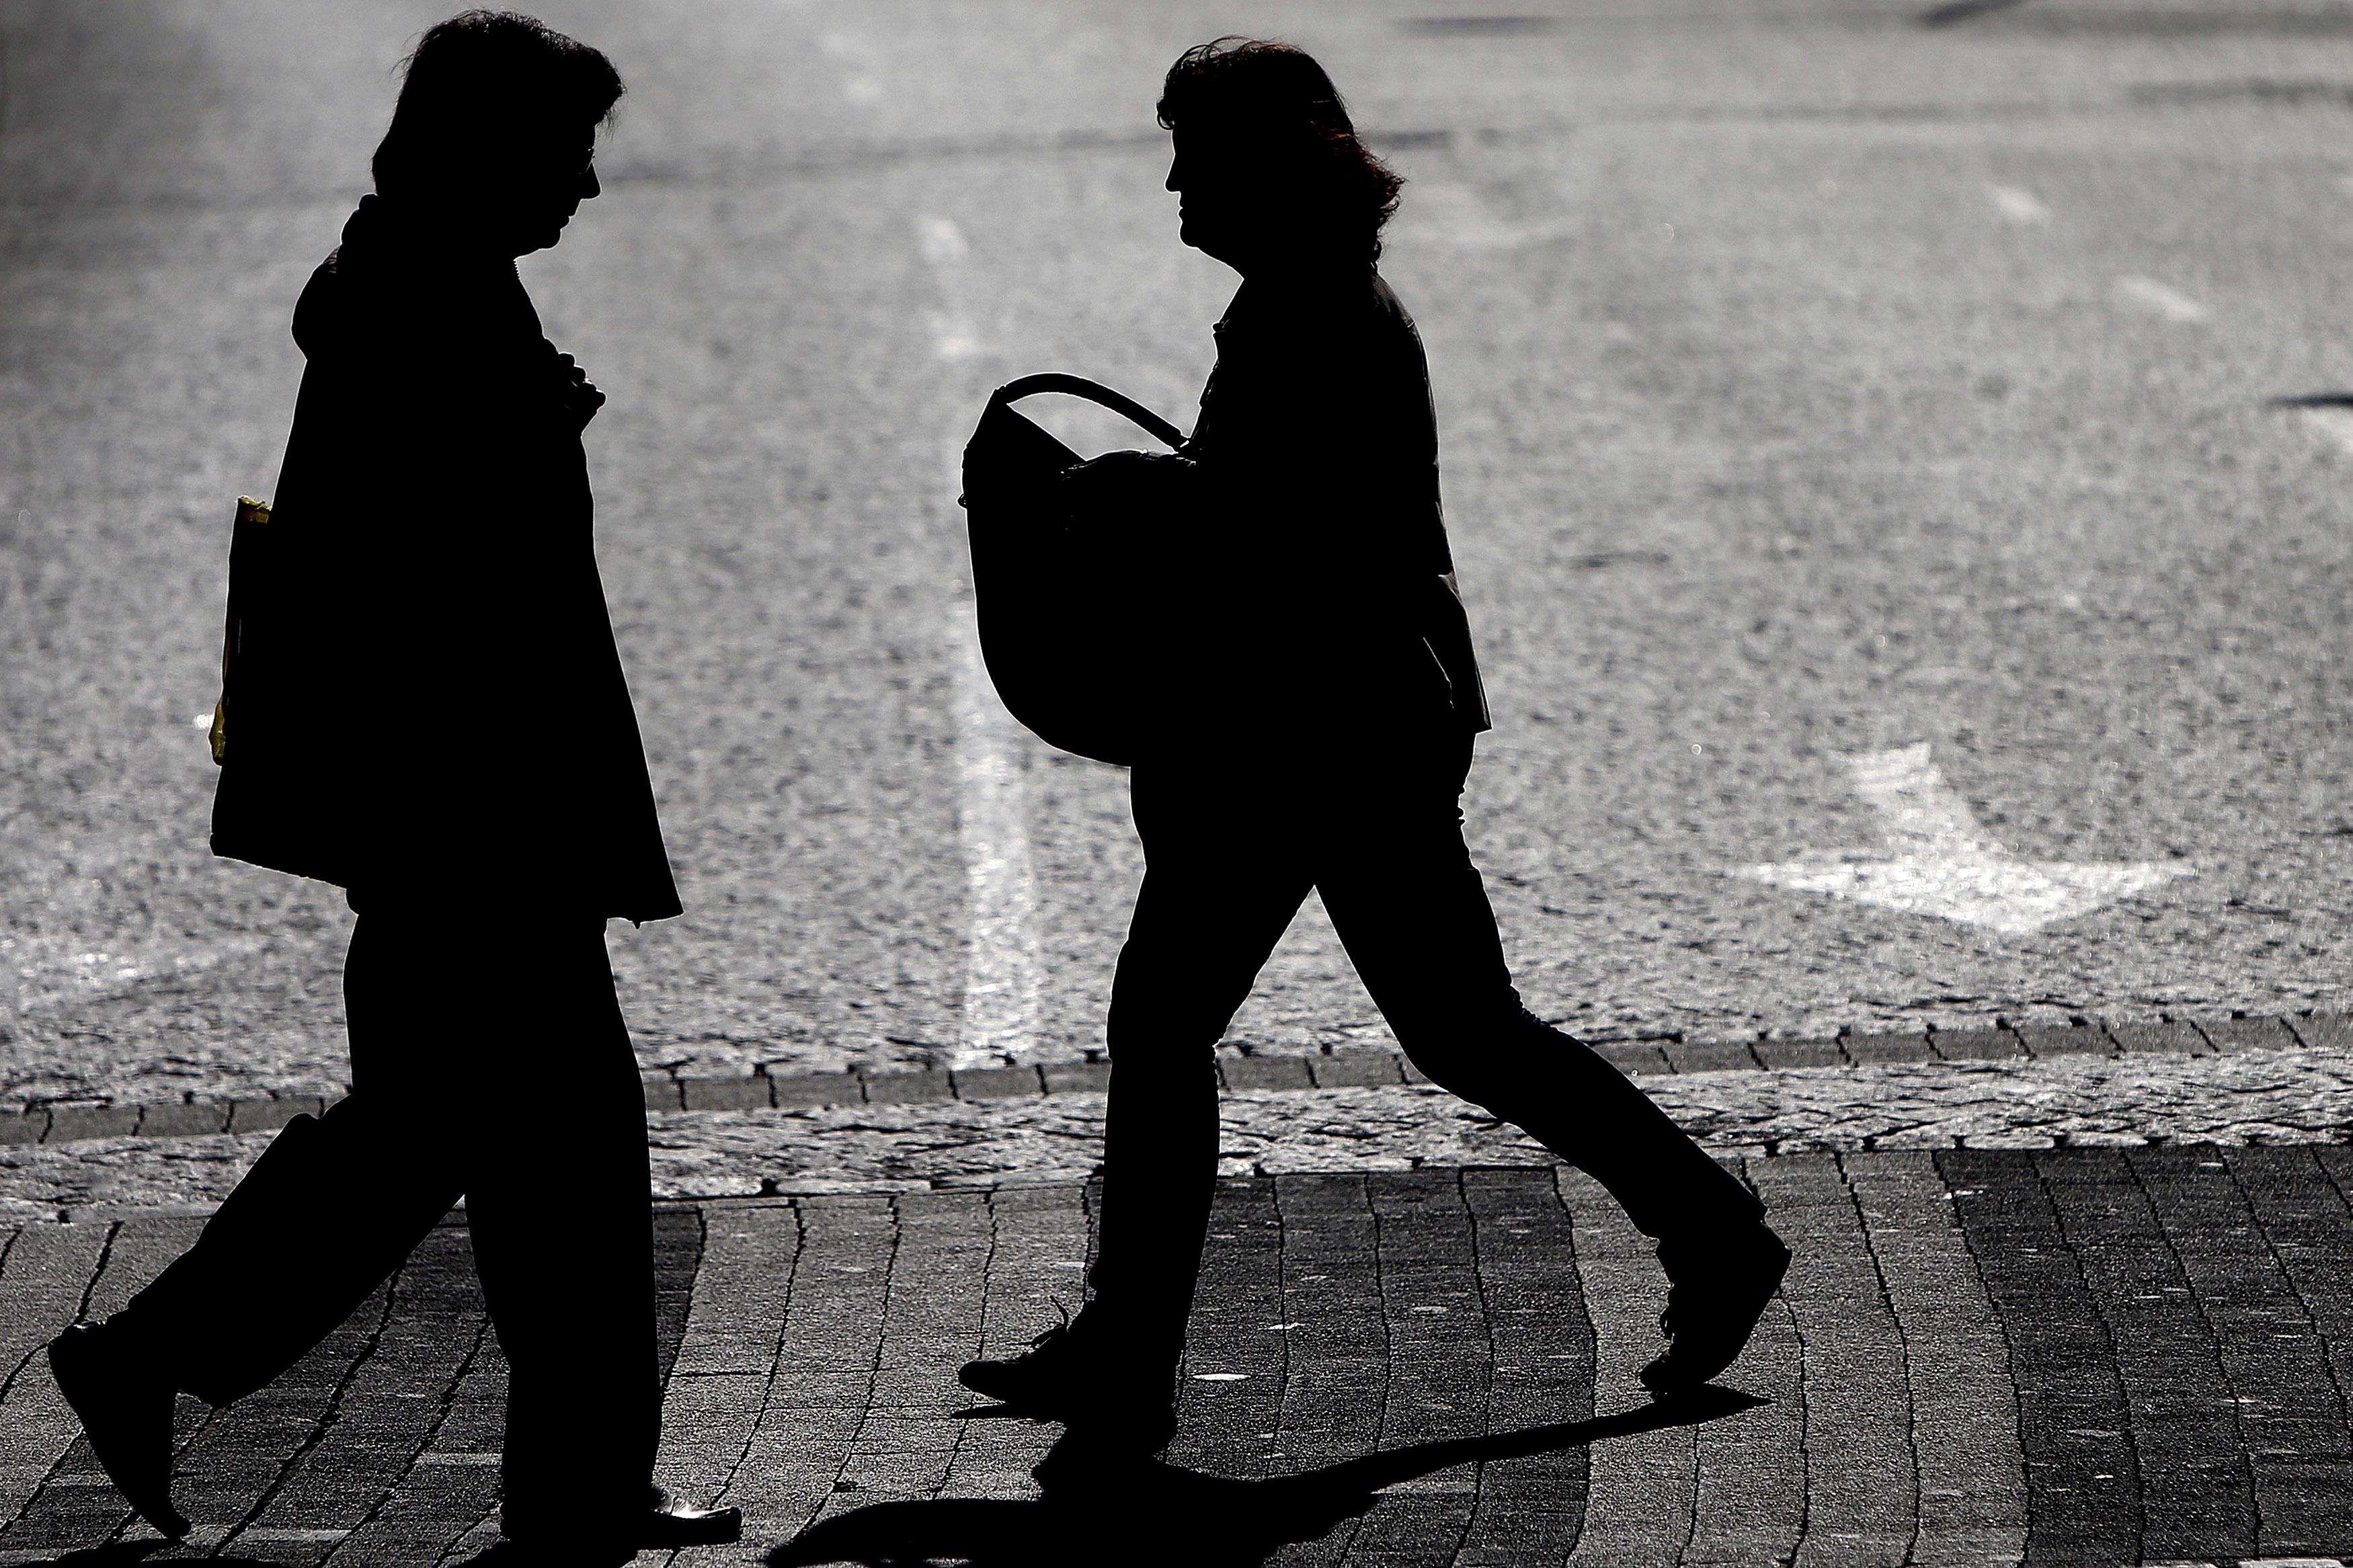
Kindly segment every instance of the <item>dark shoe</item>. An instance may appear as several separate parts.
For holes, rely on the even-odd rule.
[[[957,1374],[966,1387],[1025,1414],[1059,1421],[1124,1456],[1155,1453],[1171,1441],[1176,1426],[1170,1388],[1175,1367],[1165,1358],[1138,1353],[1116,1334],[1084,1328],[1085,1317],[1051,1329],[1030,1342],[1035,1348],[1016,1358],[967,1363]]]
[[[190,1522],[173,1507],[169,1496],[175,1388],[160,1375],[103,1341],[101,1326],[79,1322],[69,1328],[47,1346],[48,1361],[58,1389],[79,1419],[97,1458],[127,1502],[163,1535],[178,1541],[187,1535]]]
[[[957,1373],[958,1382],[970,1390],[1041,1415],[1057,1416],[1080,1397],[1086,1379],[1086,1359],[1076,1345],[1073,1322],[1066,1321],[1027,1342],[1034,1348],[1019,1356],[1002,1360],[977,1360],[965,1364]]]
[[[1658,1255],[1672,1284],[1661,1327],[1671,1342],[1667,1352],[1643,1368],[1640,1378],[1654,1398],[1663,1399],[1698,1388],[1726,1370],[1739,1355],[1785,1275],[1792,1254],[1762,1222],[1744,1230],[1662,1239]]]
[[[654,1487],[651,1510],[640,1526],[637,1544],[641,1549],[673,1549],[690,1546],[733,1543],[741,1539],[742,1514],[737,1508],[698,1509],[688,1506],[659,1486]]]

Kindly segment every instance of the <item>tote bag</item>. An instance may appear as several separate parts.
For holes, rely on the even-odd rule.
[[[1075,515],[1059,492],[1060,477],[1083,459],[1009,405],[1049,391],[1082,398],[1116,412],[1172,449],[1185,439],[1179,428],[1116,391],[1076,375],[1045,373],[1018,378],[993,392],[963,453],[963,504],[966,508],[980,646],[991,680],[1012,716],[1050,746],[1102,762],[1128,766],[1148,737],[1154,716],[1151,682],[1142,673],[1153,652],[1153,629],[1134,624],[1129,609],[1141,596],[1132,577],[1134,554],[1118,548],[1124,533],[1145,524],[1134,515]]]

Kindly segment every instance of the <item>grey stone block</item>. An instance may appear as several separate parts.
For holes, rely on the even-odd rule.
[[[2284,1021],[2306,1047],[2353,1051],[2353,1019],[2338,1015],[2315,1014],[2310,1016],[2291,1017]]]
[[[1925,1062],[1935,1059],[1924,1034],[1912,1033],[1873,1033],[1842,1037],[1840,1044],[1847,1058],[1857,1066]]]
[[[1592,1045],[1588,1047],[1624,1073],[1667,1073],[1674,1070],[1666,1054],[1656,1044],[1648,1042],[1605,1042]]]
[[[50,1107],[50,1123],[44,1142],[53,1144],[79,1140],[129,1136],[136,1132],[140,1119],[140,1108],[133,1104],[111,1106],[63,1105]]]
[[[315,1114],[319,1103],[316,1100],[295,1099],[252,1100],[230,1102],[230,1115],[226,1130],[235,1134],[281,1129],[299,1114]]]
[[[49,1111],[45,1108],[36,1107],[19,1113],[0,1113],[0,1146],[38,1143],[47,1131],[49,1122]]]
[[[2297,1048],[2298,1041],[2286,1025],[2275,1018],[2198,1019],[2194,1025],[2218,1050],[2285,1050]]]
[[[2103,1028],[2095,1026],[2026,1026],[2013,1031],[2031,1056],[2038,1058],[2066,1055],[2105,1055],[2114,1053],[2117,1047]]]
[[[683,1103],[680,1084],[668,1073],[641,1073],[648,1111],[673,1111],[682,1109]]]
[[[2211,1054],[2212,1047],[2201,1034],[2186,1023],[2168,1022],[2153,1024],[2108,1023],[2105,1029],[2122,1051],[2131,1054]]]
[[[954,1071],[949,1075],[952,1088],[956,1097],[963,1100],[1013,1098],[1042,1094],[1045,1089],[1037,1067],[1031,1066]]]
[[[857,1104],[864,1102],[864,1090],[857,1074],[851,1073],[820,1073],[772,1078],[768,1080],[776,1108]]]
[[[1314,1086],[1307,1060],[1300,1057],[1279,1056],[1275,1057],[1243,1057],[1220,1058],[1219,1065],[1224,1087],[1229,1090],[1250,1089],[1304,1089]]]
[[[750,1075],[733,1078],[695,1078],[678,1080],[685,1110],[712,1111],[767,1109],[774,1103],[771,1081],[764,1076]]]
[[[1047,1093],[1082,1092],[1102,1092],[1107,1089],[1112,1070],[1109,1063],[1065,1063],[1041,1065],[1040,1071]]]
[[[934,1070],[921,1070],[883,1073],[860,1073],[868,1103],[902,1103],[954,1099],[949,1073]]]
[[[227,1126],[229,1108],[226,1103],[211,1102],[207,1103],[150,1104],[142,1107],[138,1131],[142,1137],[198,1136],[220,1133]]]
[[[1402,1080],[1398,1055],[1389,1052],[1359,1051],[1307,1059],[1314,1084],[1320,1088],[1398,1085]]]
[[[1936,1031],[1929,1037],[1929,1046],[1937,1057],[1947,1061],[2025,1059],[2027,1054],[2017,1037],[2003,1029],[1974,1029],[1970,1030]]]
[[[1759,1062],[1767,1068],[1780,1069],[1846,1066],[1847,1061],[1836,1040],[1758,1040],[1752,1048]]]
[[[1748,1044],[1736,1042],[1660,1042],[1658,1048],[1664,1054],[1673,1071],[1685,1073],[1704,1071],[1756,1069],[1760,1064]]]

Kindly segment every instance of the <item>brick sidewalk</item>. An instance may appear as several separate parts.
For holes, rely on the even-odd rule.
[[[2342,1388],[2353,1374],[2353,1151],[2325,1147],[1878,1152],[1743,1161],[1800,1260],[1733,1384],[1767,1402],[1661,1426],[1630,1375],[1652,1350],[1661,1285],[1644,1243],[1584,1177],[1543,1167],[1231,1178],[1221,1182],[1177,1444],[1094,1510],[1032,1482],[1058,1427],[966,1418],[955,1365],[1028,1338],[1075,1298],[1087,1237],[1081,1184],[668,1206],[660,1222],[668,1398],[663,1480],[746,1510],[744,1544],[681,1553],[681,1568],[890,1560],[1651,1568],[1681,1564],[2217,1564],[2353,1554],[2353,1442]],[[279,1385],[217,1415],[189,1400],[178,1499],[201,1527],[194,1546],[146,1555],[380,1568],[449,1563],[490,1542],[502,1366],[483,1319],[461,1223],[448,1224],[369,1306]],[[77,1311],[105,1312],[185,1245],[191,1217],[16,1228],[0,1257],[0,1562],[30,1564],[115,1541],[110,1558],[143,1554],[35,1353]]]

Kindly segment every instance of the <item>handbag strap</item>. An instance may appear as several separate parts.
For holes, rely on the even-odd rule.
[[[997,388],[989,398],[990,406],[1001,406],[1035,394],[1058,393],[1093,402],[1127,418],[1172,449],[1180,446],[1186,438],[1183,430],[1127,396],[1093,381],[1070,374],[1049,372],[1022,376]]]

